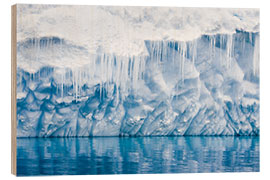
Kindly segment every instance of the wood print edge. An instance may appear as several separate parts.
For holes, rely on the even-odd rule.
[[[17,164],[16,159],[17,153],[16,134],[17,134],[16,127],[16,119],[17,115],[16,108],[16,93],[17,89],[16,85],[17,79],[16,81],[17,65],[17,58],[16,60],[17,54],[17,50],[16,46],[17,42],[17,5],[13,5],[12,7],[11,5],[11,152],[11,173],[14,175],[18,174],[17,173]]]

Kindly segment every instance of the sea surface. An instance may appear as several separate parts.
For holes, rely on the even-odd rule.
[[[178,136],[176,137],[102,137],[80,138],[17,138],[17,176],[46,175],[71,175],[102,174],[140,174],[171,173],[233,172],[258,172],[260,168],[259,136]]]

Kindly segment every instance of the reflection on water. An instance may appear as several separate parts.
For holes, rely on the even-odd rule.
[[[125,174],[160,173],[180,173],[203,172],[236,172],[259,171],[259,137],[191,137],[106,137],[84,138],[21,138],[17,139],[17,170],[19,176],[36,175],[84,174]]]

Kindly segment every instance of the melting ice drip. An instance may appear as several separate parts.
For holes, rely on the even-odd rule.
[[[161,102],[169,104],[165,114],[174,111],[169,124],[178,121],[189,109],[182,111],[179,104],[173,105],[174,97],[179,96],[181,101],[189,102],[189,88],[191,80],[196,80],[196,86],[192,84],[192,88],[199,88],[197,94],[201,94],[197,102],[191,102],[201,104],[196,108],[201,109],[195,112],[200,113],[208,104],[202,100],[206,95],[211,97],[213,102],[221,104],[216,106],[224,107],[224,103],[220,103],[221,98],[222,102],[243,103],[234,101],[233,96],[228,99],[226,95],[217,97],[216,92],[224,93],[216,87],[210,89],[212,81],[203,77],[209,72],[215,72],[215,77],[221,75],[224,83],[231,83],[243,81],[254,82],[259,76],[259,33],[238,32],[234,34],[223,34],[205,35],[192,41],[145,41],[145,45],[148,51],[148,55],[134,56],[124,56],[103,52],[101,48],[94,53],[89,53],[84,47],[76,45],[69,41],[56,37],[33,38],[18,43],[18,103],[18,107],[24,109],[25,103],[30,103],[29,94],[37,98],[39,103],[49,99],[56,108],[56,103],[83,103],[81,107],[97,95],[101,105],[96,109],[101,108],[102,102],[112,97],[119,108],[124,108],[127,114],[129,106],[125,107],[126,101],[133,97],[132,103],[139,103],[150,114],[155,114],[155,109],[159,107]],[[255,122],[249,124],[250,128],[231,125],[224,125],[223,129],[231,127],[235,130],[214,130],[208,134],[235,134],[239,133],[248,134],[258,134],[258,117],[253,117]],[[129,118],[133,119],[138,117],[138,121],[134,121],[134,127],[138,127],[136,133],[124,132],[130,135],[151,135],[144,130],[146,125],[150,115],[144,117],[140,113]],[[85,134],[68,134],[72,135],[117,135],[122,134],[116,122],[118,129],[109,133],[104,129],[95,133],[94,127]],[[22,136],[69,136],[64,133],[53,134],[53,130],[48,131],[43,129],[43,134],[28,133],[24,129],[20,132]],[[172,130],[162,134],[183,134],[182,130],[177,129],[178,125],[173,125]],[[189,134],[197,134],[188,128],[197,125],[187,120],[185,130]],[[127,115],[115,118],[120,122],[122,128],[124,122],[128,123]],[[230,75],[230,70],[235,71],[239,66],[241,70],[241,74]],[[84,118],[88,119],[93,115],[89,112]],[[190,118],[194,119],[198,114],[194,113]],[[219,110],[215,110],[216,115],[210,116],[218,116]],[[56,102],[52,101],[52,97],[57,98]],[[227,119],[233,119],[228,114]],[[159,135],[159,130],[153,134]],[[250,54],[252,63],[249,64]],[[165,97],[160,98],[156,96],[164,96],[165,91]],[[72,98],[71,102],[65,98]],[[243,95],[245,98],[252,95]],[[252,75],[248,74],[251,69]],[[244,76],[239,78],[243,72]],[[163,115],[165,120],[167,115]],[[248,114],[247,118],[252,118]]]

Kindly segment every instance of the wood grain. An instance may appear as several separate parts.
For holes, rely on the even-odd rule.
[[[16,139],[17,134],[16,127],[16,119],[17,115],[16,106],[16,97],[17,87],[16,89],[17,81],[16,77],[17,71],[17,58],[16,60],[17,54],[17,8],[16,4],[11,7],[11,152],[11,173],[15,175],[16,175],[16,154],[17,156],[16,150],[17,152]]]

